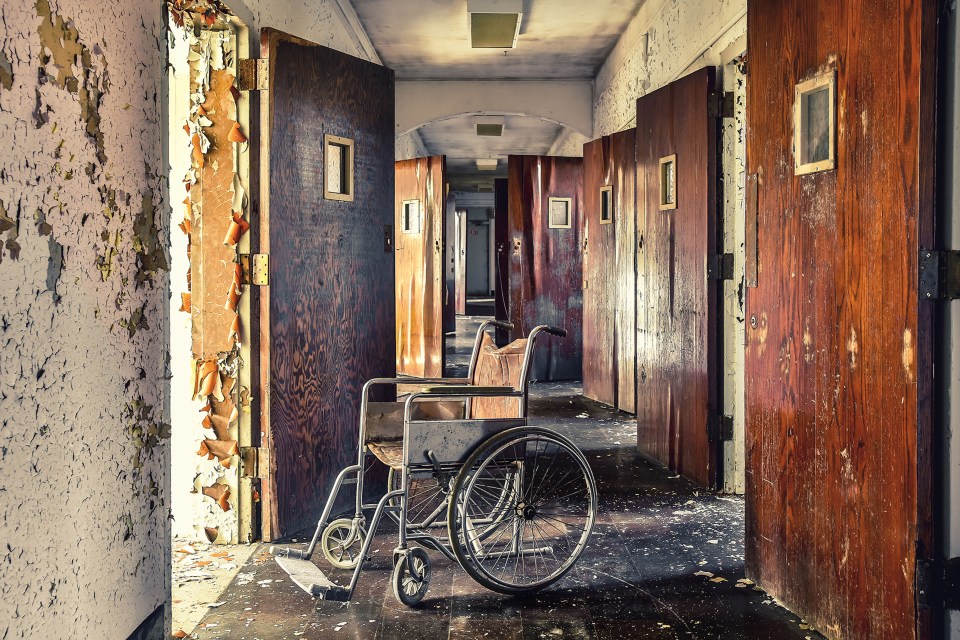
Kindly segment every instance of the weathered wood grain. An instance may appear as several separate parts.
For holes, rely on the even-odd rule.
[[[395,162],[395,251],[397,372],[422,377],[442,377],[444,368],[444,280],[443,251],[446,207],[445,186],[445,156],[435,156]],[[420,211],[419,231],[415,233],[404,232],[403,219],[403,206],[406,201],[417,201]]]
[[[638,280],[638,316],[643,342],[637,402],[639,451],[703,486],[714,486],[717,479],[718,460],[716,443],[708,437],[707,424],[712,409],[718,406],[718,335],[716,282],[707,278],[707,256],[718,247],[716,184],[716,119],[708,116],[708,95],[714,90],[715,70],[707,67],[637,100],[637,170],[644,186],[637,199],[642,203],[643,276]],[[676,209],[660,210],[659,184],[660,159],[676,154]]]
[[[583,383],[586,396],[632,413],[636,410],[636,257],[637,251],[636,216],[636,129],[631,129],[605,137],[584,145],[584,338]],[[601,223],[601,191],[604,187],[611,190],[612,219],[609,224]]]
[[[613,168],[611,179],[614,186],[613,195],[613,210],[616,241],[616,259],[613,297],[617,300],[615,325],[616,337],[617,386],[616,406],[623,411],[635,413],[637,387],[636,380],[637,358],[636,340],[637,288],[637,248],[638,244],[636,203],[637,193],[636,128],[611,135],[611,153]]]
[[[747,437],[746,532],[747,573],[768,592],[831,637],[866,639],[932,637],[931,613],[918,611],[914,584],[917,553],[933,556],[932,434],[932,311],[917,300],[917,252],[933,241],[935,21],[936,4],[911,0],[835,2],[790,0],[758,0],[748,4],[748,173],[758,174],[758,287],[747,291],[746,404]],[[793,97],[795,84],[829,68],[837,71],[837,169],[798,177],[792,169]]]
[[[510,155],[508,161],[508,212],[507,221],[509,264],[509,319],[516,326],[509,339],[524,337],[537,325],[546,324],[566,328],[567,338],[546,340],[538,344],[531,371],[531,380],[580,380],[582,373],[582,183],[582,158]],[[571,229],[548,228],[548,201],[550,197],[572,198]]]
[[[269,112],[264,116],[269,134],[261,191],[266,201],[261,206],[269,242],[261,243],[270,253],[270,279],[267,309],[261,311],[264,338],[260,354],[269,364],[259,396],[266,406],[262,427],[270,468],[264,488],[270,506],[263,518],[270,520],[269,533],[275,538],[315,523],[336,473],[355,460],[361,386],[370,378],[395,374],[394,254],[384,248],[385,228],[393,225],[394,168],[393,155],[394,98],[393,71],[267,28],[261,32],[262,55],[270,60]],[[323,134],[339,135],[355,141],[355,191],[353,203],[323,199]]]

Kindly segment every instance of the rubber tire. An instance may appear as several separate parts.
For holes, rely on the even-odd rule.
[[[324,529],[321,536],[320,544],[321,550],[326,560],[334,567],[338,569],[351,570],[355,568],[360,561],[360,552],[362,549],[365,538],[365,533],[361,527],[354,538],[344,549],[350,549],[356,546],[357,550],[357,554],[355,558],[346,560],[336,558],[328,546],[331,534],[337,529],[345,528],[349,531],[353,524],[352,518],[339,518],[328,524]]]
[[[395,563],[391,582],[396,599],[402,604],[409,607],[413,607],[419,604],[427,593],[432,571],[432,566],[429,556],[425,550],[417,546],[408,550],[407,554],[400,554],[399,558]],[[418,581],[410,575],[410,562],[420,563],[420,569],[423,573],[422,579]],[[407,593],[405,588],[408,580],[413,580],[416,587],[415,593]]]
[[[504,585],[490,581],[486,576],[473,566],[472,560],[461,545],[460,531],[455,531],[456,506],[460,492],[465,489],[464,485],[469,479],[469,470],[479,463],[490,450],[495,449],[511,438],[540,434],[554,439],[584,456],[577,446],[567,438],[552,430],[540,427],[524,426],[509,429],[492,436],[480,444],[470,455],[458,474],[450,492],[447,521],[450,546],[462,568],[478,583],[491,590],[508,595],[519,595],[538,591],[558,581],[574,566],[575,562],[545,584],[521,587]],[[586,469],[592,490],[592,497],[595,511],[597,503],[596,483],[590,467],[586,462]]]

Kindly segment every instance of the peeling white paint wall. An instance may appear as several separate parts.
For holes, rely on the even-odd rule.
[[[696,70],[708,65],[719,65],[722,52],[746,33],[746,0],[718,0],[710,2],[690,2],[683,0],[651,0],[643,5],[600,70],[594,84],[594,137],[601,137],[636,125],[636,99]]]
[[[169,598],[169,399],[167,391],[168,266],[160,94],[164,61],[163,27],[159,2],[96,3],[77,0],[35,0],[0,5],[0,130],[5,146],[0,158],[0,415],[0,638],[125,638]]]

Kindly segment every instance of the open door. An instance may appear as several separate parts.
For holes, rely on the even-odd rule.
[[[939,505],[933,494],[938,446],[933,443],[934,291],[920,292],[921,276],[936,275],[935,267],[917,265],[934,246],[937,32],[938,4],[911,0],[827,2],[800,0],[751,0],[748,5],[746,283],[746,562],[748,576],[779,601],[832,638],[936,638],[938,567],[935,524]]]
[[[637,161],[641,216],[637,226],[642,234],[642,276],[638,290],[638,447],[644,454],[701,485],[714,488],[718,479],[718,446],[714,428],[718,403],[718,287],[707,268],[719,245],[716,188],[717,155],[716,151],[717,119],[707,111],[715,85],[715,68],[705,68],[637,100]]]
[[[334,477],[345,466],[355,462],[361,387],[367,379],[395,373],[394,232],[394,82],[391,70],[268,28],[261,32],[261,54],[269,63],[267,90],[261,91],[259,252],[268,256],[267,286],[259,286],[261,460],[264,540],[270,540],[316,523]],[[261,275],[264,261],[254,256],[254,284]]]
[[[540,381],[577,380],[582,378],[583,341],[582,334],[583,292],[582,288],[583,158],[544,156],[510,155],[508,159],[508,214],[505,220],[497,220],[501,240],[506,237],[507,267],[504,281],[507,318],[515,327],[509,336],[510,340],[526,337],[535,326],[545,324],[565,328],[568,333],[567,338],[539,343],[534,355],[530,375],[531,379]]]
[[[444,292],[445,286],[443,252],[446,211],[445,156],[436,156],[395,162],[396,194],[395,202],[396,254],[395,272],[396,284],[396,325],[397,373],[421,377],[442,377],[444,369]]]

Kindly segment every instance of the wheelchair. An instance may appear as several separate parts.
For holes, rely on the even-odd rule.
[[[377,530],[384,516],[398,524],[398,543],[393,554],[392,589],[397,600],[407,606],[416,606],[428,591],[432,564],[427,550],[438,552],[460,565],[481,586],[505,594],[524,594],[542,589],[562,578],[581,556],[594,527],[597,499],[596,482],[585,456],[570,440],[552,430],[527,424],[528,378],[536,339],[543,333],[565,338],[565,330],[540,325],[527,336],[498,350],[488,331],[493,328],[512,330],[511,324],[487,320],[478,329],[466,378],[378,378],[367,381],[362,390],[357,463],[342,470],[336,478],[311,541],[305,550],[270,547],[275,559],[297,585],[314,597],[334,601],[350,601]],[[390,467],[386,492],[376,504],[363,504],[364,473],[371,455]],[[333,567],[354,572],[347,586],[335,585],[311,559],[318,545],[324,557]],[[356,486],[354,516],[329,519],[339,493],[346,485]],[[383,385],[397,386],[398,402],[371,402],[370,389]],[[374,511],[368,523],[364,511]]]

